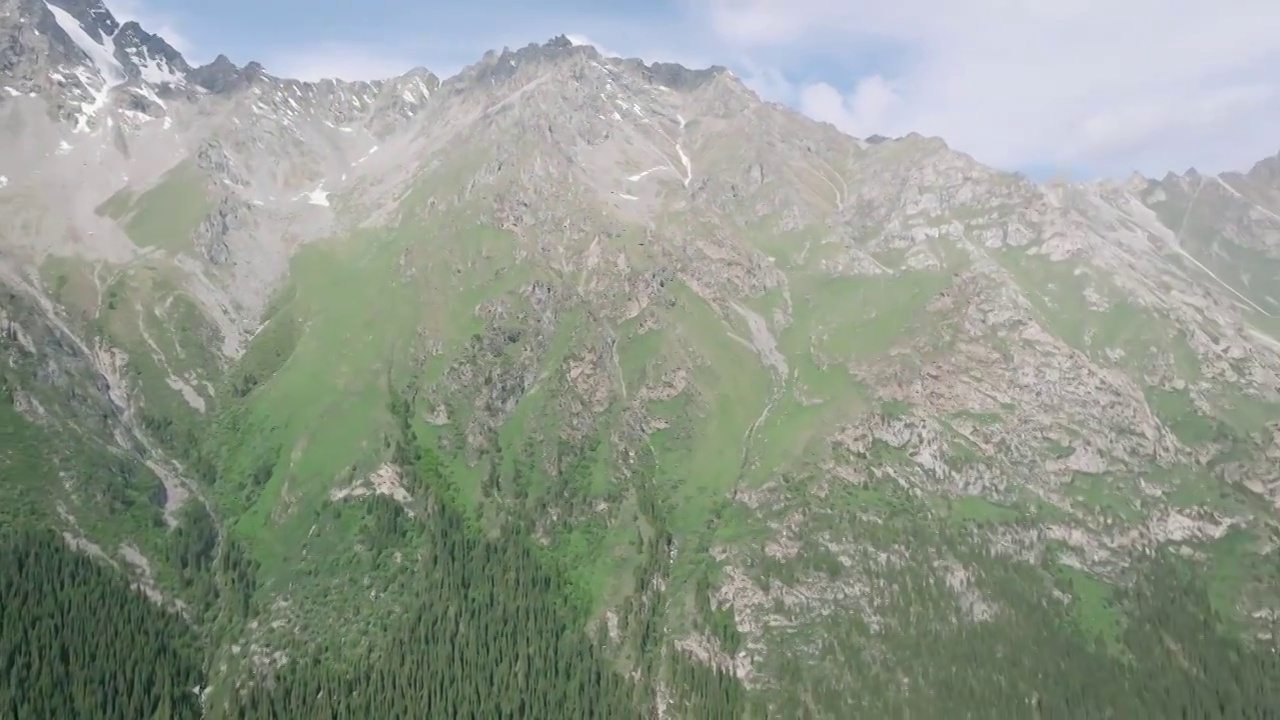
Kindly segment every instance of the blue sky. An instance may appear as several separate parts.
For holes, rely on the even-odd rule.
[[[1272,0],[895,0],[629,0],[620,2],[473,0],[445,5],[411,0],[365,0],[359,4],[317,0],[220,0],[214,4],[184,0],[105,0],[114,12],[168,38],[195,62],[224,53],[240,64],[257,59],[275,74],[311,79],[334,75],[351,79],[388,76],[420,64],[445,77],[492,48],[516,47],[565,33],[617,54],[696,65],[727,64],[757,92],[859,136],[916,131],[935,136],[987,163],[1041,177],[1059,172],[1078,177],[1122,177],[1135,170],[1151,175],[1194,167],[1207,172],[1241,169],[1280,150],[1280,18]]]

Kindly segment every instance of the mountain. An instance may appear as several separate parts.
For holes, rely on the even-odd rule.
[[[81,589],[56,622],[76,623],[108,596],[123,640],[105,671],[138,672],[115,716],[300,717],[1028,717],[1264,717],[1280,708],[1272,626],[1280,596],[1276,548],[1280,468],[1280,154],[1244,172],[1039,186],[920,135],[859,140],[760,99],[729,71],[611,58],[564,38],[490,54],[445,81],[422,68],[381,82],[298,82],[225,58],[194,68],[169,44],[92,0],[0,0],[0,379],[0,513],[11,528],[6,587],[33,614],[61,601],[20,584],[43,573]],[[90,718],[95,711],[55,703],[57,685],[8,682],[0,707]],[[171,647],[189,667],[161,684],[132,648]],[[0,634],[34,643],[16,612]],[[119,577],[141,588],[147,602],[120,599]],[[155,606],[186,629],[160,632]]]

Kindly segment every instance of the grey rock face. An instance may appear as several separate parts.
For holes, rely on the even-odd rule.
[[[235,65],[225,55],[219,54],[213,61],[205,65],[191,69],[188,76],[194,83],[212,92],[227,94],[243,89],[262,73],[262,67],[254,62],[242,69]]]
[[[98,44],[105,44],[110,37],[115,35],[120,29],[120,25],[114,16],[100,0],[49,0],[47,4],[64,10],[72,17],[79,22],[84,31]],[[29,8],[38,9],[40,3],[31,2]]]
[[[144,76],[143,68],[153,67],[159,70],[157,84],[170,85],[177,83],[180,78],[188,77],[192,69],[181,54],[162,38],[146,32],[137,22],[129,21],[121,26],[115,38],[116,56],[125,68],[131,79],[147,81],[151,79]]]
[[[646,65],[643,61],[636,59],[624,60],[624,66],[637,73],[643,78],[651,83],[679,91],[692,91],[718,77],[727,74],[728,70],[720,65],[702,69],[690,69],[678,64],[657,62]]]

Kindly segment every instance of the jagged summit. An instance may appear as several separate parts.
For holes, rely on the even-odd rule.
[[[562,35],[541,44],[531,43],[514,51],[507,46],[500,50],[487,50],[479,60],[445,82],[451,89],[479,82],[503,82],[514,76],[522,66],[537,65],[573,57],[600,58],[599,53],[594,47],[575,45]]]
[[[122,53],[129,62],[123,63],[130,77],[158,83],[171,83],[177,78],[187,75],[192,68],[183,56],[162,37],[147,32],[135,21],[129,21],[121,25],[115,37],[118,58]]]
[[[572,47],[576,44],[565,34],[561,34],[552,38],[542,45],[548,48],[564,49]]]
[[[242,68],[236,65],[225,55],[219,54],[214,60],[207,64],[192,69],[189,73],[189,77],[192,81],[211,92],[220,93],[232,93],[247,86],[266,74],[265,68],[259,63],[252,61]]]
[[[1251,178],[1255,178],[1259,181],[1269,183],[1280,190],[1280,151],[1275,154],[1259,161],[1249,170],[1248,174]]]
[[[77,20],[86,33],[100,44],[120,30],[120,24],[102,0],[26,0],[31,8],[39,9],[40,5],[59,8]]]
[[[155,119],[167,130],[181,116],[190,115],[192,121],[209,112],[223,112],[216,99],[229,100],[250,92],[265,93],[258,107],[279,107],[282,114],[299,113],[325,118],[335,126],[355,116],[382,114],[384,118],[373,123],[377,134],[414,115],[440,83],[426,68],[413,68],[399,77],[377,81],[309,83],[274,77],[258,61],[239,66],[223,54],[203,66],[192,66],[174,46],[132,21],[120,24],[104,4],[96,0],[0,0],[0,65],[0,102],[17,98],[40,99],[48,111],[80,133],[116,128],[130,128],[124,139]]]
[[[726,67],[716,65],[701,69],[691,69],[677,63],[655,62],[648,64],[637,58],[623,60],[625,66],[638,72],[651,83],[675,90],[690,90],[695,89],[719,77],[733,77]]]
[[[598,63],[609,61],[613,67],[633,75],[644,83],[678,91],[694,90],[719,77],[733,77],[727,68],[718,65],[702,69],[690,69],[678,64],[661,62],[648,63],[638,58],[606,58],[592,45],[574,43],[568,36],[561,34],[542,43],[532,43],[515,50],[505,46],[502,50],[489,50],[476,62],[445,81],[445,85],[455,92],[477,83],[502,83],[516,76],[521,68],[566,62],[576,58]]]
[[[130,100],[125,105],[154,118],[163,114],[159,99],[203,93],[234,95],[266,79],[292,86],[297,82],[273,76],[259,63],[253,61],[241,67],[222,54],[205,65],[192,66],[172,44],[133,21],[120,24],[102,0],[6,0],[10,6],[0,24],[0,84],[9,88],[9,94],[50,97],[63,117],[86,129],[96,123],[103,110],[114,106],[118,90],[158,98],[148,104]],[[490,51],[447,83],[451,90],[460,90],[477,83],[500,83],[516,75],[519,68],[579,57],[601,62],[600,53],[591,46],[578,46],[563,33],[540,44],[532,43],[522,48]],[[678,91],[694,90],[721,76],[732,75],[722,66],[693,70],[674,63],[649,63],[633,58],[613,60],[614,65],[651,85]],[[428,92],[440,86],[440,79],[421,66],[387,80],[349,83],[353,87],[381,87],[389,82],[401,88],[424,86]]]
[[[24,94],[70,90],[93,98],[93,102],[105,103],[111,89],[131,83],[145,83],[156,87],[183,84],[190,67],[180,53],[162,38],[147,32],[135,22],[120,24],[102,2],[66,0],[19,0],[0,19],[0,83]]]

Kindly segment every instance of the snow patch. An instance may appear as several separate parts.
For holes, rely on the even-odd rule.
[[[130,48],[127,53],[139,69],[141,79],[147,83],[158,84],[180,85],[184,84],[184,80],[167,62],[163,57],[152,57],[147,55],[146,51],[135,48]]]
[[[329,193],[323,189],[323,183],[318,187],[307,194],[309,204],[328,207],[330,204],[328,200]]]
[[[648,175],[657,171],[670,169],[666,166],[656,166],[658,167],[651,168],[642,172],[628,177],[627,180],[631,182],[636,182],[642,179]]]
[[[683,179],[683,183],[686,188],[689,186],[692,176],[692,166],[690,160],[684,151],[680,144],[676,143],[676,149],[685,170],[685,176]]]
[[[46,2],[58,25],[89,58],[107,83],[114,86],[124,83],[127,79],[123,68],[110,49],[94,40],[83,28],[78,21],[63,9]]]
[[[366,160],[378,150],[380,147],[375,145],[363,156],[354,162],[353,165],[358,165]]]
[[[167,109],[165,104],[152,89],[149,85],[143,85],[135,88],[131,88],[133,91],[157,104],[159,107]]]
[[[55,154],[61,155],[65,155],[69,153],[73,148],[66,140],[61,140]]]
[[[1255,209],[1275,220],[1280,220],[1280,216],[1257,204],[1252,200],[1242,194],[1224,180],[1220,175],[1213,177],[1220,186],[1239,199],[1249,204],[1251,209]]]
[[[7,186],[9,182],[8,176],[0,175],[0,188],[3,188]]]
[[[127,118],[138,124],[143,124],[154,119],[150,116],[141,112],[126,109],[121,112]]]
[[[83,28],[76,19],[64,10],[46,2],[58,25],[79,48],[86,54],[104,82],[100,90],[89,90],[93,96],[93,102],[80,103],[83,113],[77,120],[76,132],[88,132],[87,121],[106,105],[111,90],[127,81],[127,77],[120,63],[116,59],[112,50],[94,40]],[[107,37],[114,44],[113,36]]]

